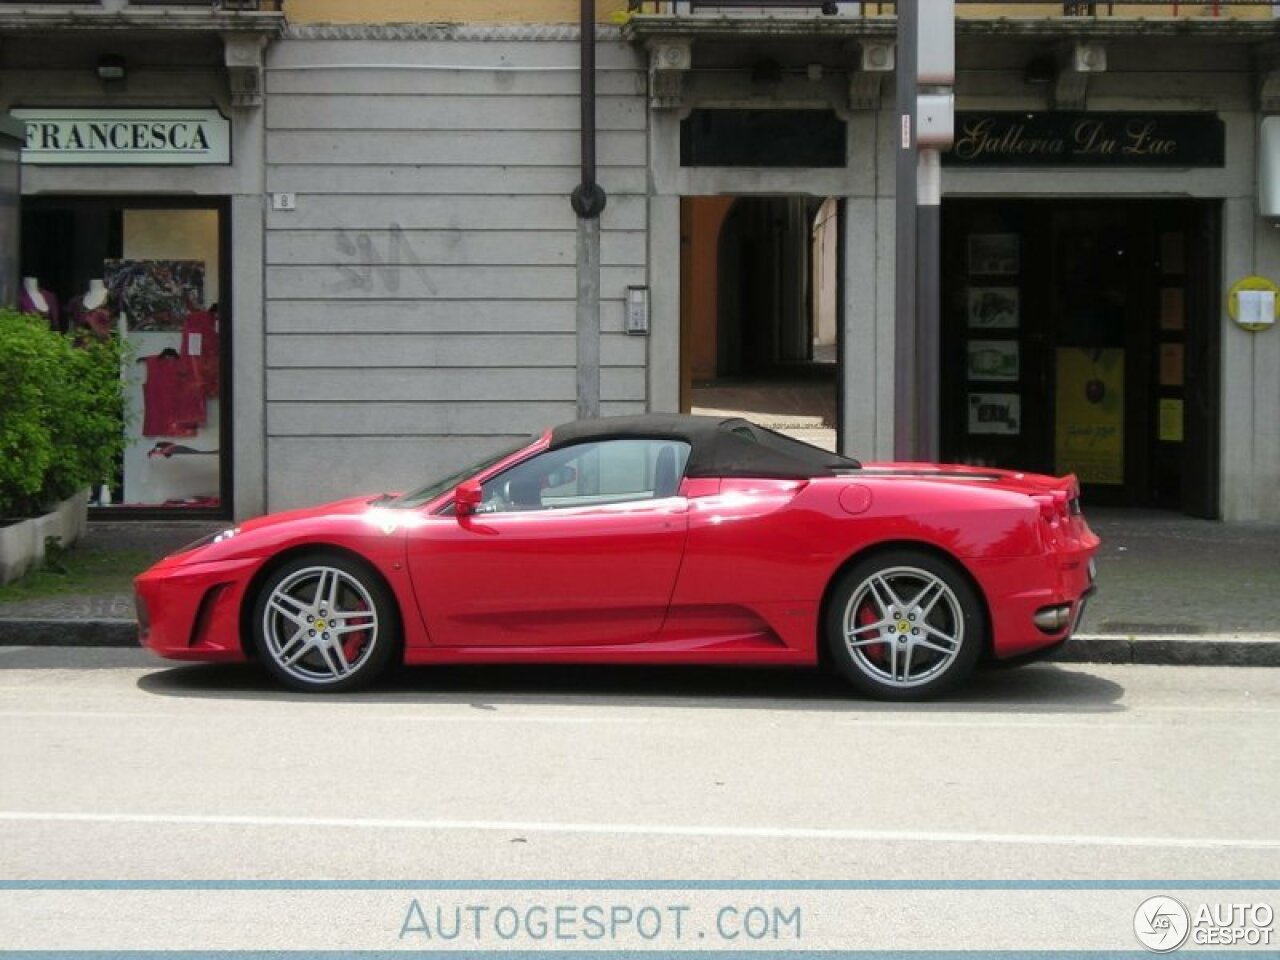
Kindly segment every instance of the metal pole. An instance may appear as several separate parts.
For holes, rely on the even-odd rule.
[[[917,296],[916,363],[917,391],[916,457],[936,462],[940,457],[940,352],[941,330],[940,249],[941,155],[938,149],[920,149],[918,161],[917,254],[918,278]]]
[[[894,457],[898,460],[910,460],[916,457],[917,403],[916,315],[917,173],[916,118],[918,10],[916,0],[897,0],[896,103],[897,114],[895,184],[896,204],[894,383]]]
[[[918,153],[916,262],[917,290],[915,341],[915,457],[935,461],[940,459],[940,386],[941,300],[940,247],[942,170],[940,150],[951,147],[954,139],[955,29],[955,0],[905,0],[921,10],[916,19],[916,134]]]

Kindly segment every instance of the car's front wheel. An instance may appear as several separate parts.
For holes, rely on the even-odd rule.
[[[906,549],[888,551],[860,560],[842,574],[834,588],[826,614],[826,638],[833,661],[842,674],[860,691],[883,700],[917,700],[932,697],[956,686],[970,674],[980,654],[985,630],[984,609],[972,584],[951,564],[924,551]]]
[[[275,570],[264,581],[256,599],[253,615],[253,637],[260,659],[272,674],[292,688],[310,691],[344,691],[363,685],[374,679],[386,666],[399,639],[400,625],[396,604],[383,583],[360,563],[339,554],[318,553],[294,559]]]

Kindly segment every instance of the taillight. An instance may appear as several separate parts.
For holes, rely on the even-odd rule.
[[[1070,506],[1071,498],[1065,490],[1054,490],[1047,494],[1037,494],[1032,497],[1037,501],[1042,519],[1051,524],[1066,521],[1070,514]]]

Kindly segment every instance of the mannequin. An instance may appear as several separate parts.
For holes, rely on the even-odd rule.
[[[109,291],[101,278],[89,279],[88,289],[83,293],[71,299],[65,306],[65,313],[69,330],[74,333],[85,330],[100,338],[108,338],[111,332],[111,313],[109,305]]]
[[[99,278],[89,280],[89,287],[82,297],[82,304],[86,310],[95,310],[104,306],[107,300],[108,292],[103,280]]]
[[[23,289],[31,305],[40,313],[49,313],[49,301],[39,286],[37,278],[28,276],[23,278]]]
[[[53,329],[58,329],[58,306],[56,298],[47,290],[40,288],[37,277],[27,276],[22,279],[22,288],[19,293],[18,304],[19,310],[26,313],[36,314],[45,317]]]

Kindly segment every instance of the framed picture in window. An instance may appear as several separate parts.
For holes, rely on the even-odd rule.
[[[1160,291],[1160,326],[1162,330],[1183,330],[1185,321],[1185,301],[1184,292],[1181,287],[1163,287]]]
[[[972,435],[1018,435],[1020,431],[1020,396],[1016,394],[994,393],[969,393],[968,398],[968,433]]]
[[[202,303],[205,278],[205,263],[201,261],[108,259],[103,261],[104,283],[111,293],[111,300],[127,318],[130,331],[181,331],[184,320],[193,307]]]
[[[970,275],[1017,275],[1020,269],[1020,256],[1019,235],[1004,233],[1002,234],[971,234],[968,239],[968,266]]]
[[[970,286],[968,290],[967,310],[968,326],[972,329],[1016,329],[1019,325],[1019,291],[1017,287],[999,286]]]
[[[1017,381],[1019,377],[1019,349],[1018,342],[1014,340],[970,340],[967,346],[967,378],[972,381]]]

